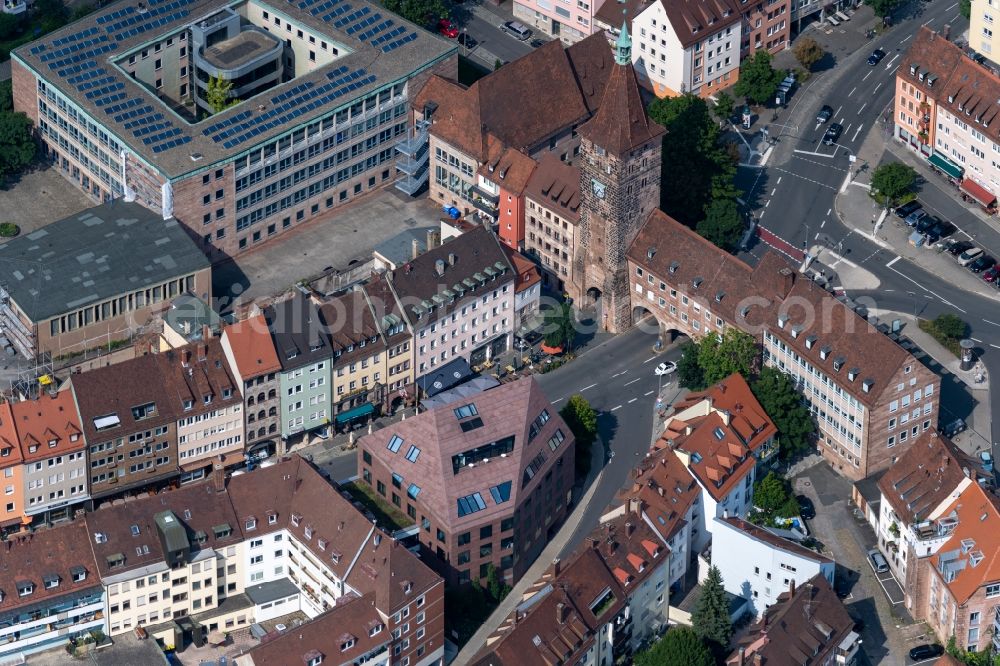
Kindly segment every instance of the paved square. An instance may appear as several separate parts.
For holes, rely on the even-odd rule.
[[[54,221],[62,219],[80,211],[99,204],[62,177],[56,169],[47,165],[41,165],[34,170],[26,173],[0,190],[0,222],[11,222],[19,226],[22,234],[31,232]]]

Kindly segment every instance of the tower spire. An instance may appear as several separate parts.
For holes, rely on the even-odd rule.
[[[615,60],[618,65],[627,65],[631,63],[631,50],[632,42],[628,33],[627,25],[627,21],[623,20],[623,24],[615,46]]]

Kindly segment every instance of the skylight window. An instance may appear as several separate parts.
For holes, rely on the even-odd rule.
[[[420,454],[421,450],[415,446],[411,445],[408,450],[405,456],[406,460],[412,462],[416,462]]]
[[[389,441],[387,447],[391,452],[396,453],[400,450],[404,440],[397,435],[393,435]]]

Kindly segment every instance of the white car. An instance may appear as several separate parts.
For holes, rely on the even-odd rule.
[[[661,363],[654,369],[654,374],[658,376],[663,376],[668,375],[676,371],[678,365],[674,362],[673,361]]]

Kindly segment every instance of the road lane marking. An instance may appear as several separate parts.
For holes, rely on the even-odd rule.
[[[644,397],[652,394],[656,391],[650,390],[644,394]]]
[[[597,384],[595,383],[581,389],[580,390],[581,392],[587,390],[596,386]]]
[[[831,214],[832,210],[832,208],[829,208],[826,214],[828,217]]]
[[[990,346],[997,349],[1000,349],[1000,346],[996,345],[997,344],[990,343]]]
[[[641,378],[637,378],[625,384],[624,385],[624,386],[628,386],[641,380]]]
[[[643,364],[647,363],[651,361],[655,360],[656,356],[648,358],[644,362],[643,360]]]
[[[821,221],[820,228],[821,230],[825,225],[826,219],[825,219]]]
[[[560,402],[566,398],[564,397],[563,397],[553,401],[552,400],[553,404]]]
[[[857,138],[859,134],[863,127],[862,123],[856,130],[851,140],[852,142],[856,141]]]
[[[776,188],[777,187],[773,188],[771,194],[769,195],[773,197],[776,192]]]
[[[874,95],[875,92],[881,87],[882,83],[880,82],[881,83],[877,84],[872,93]]]
[[[865,80],[870,76],[873,70],[872,70],[868,72],[862,80],[864,81]]]
[[[935,297],[943,303],[952,307],[966,315],[967,312],[924,286],[912,278],[894,268],[890,267],[893,272],[914,284],[927,293]]]
[[[922,24],[922,26],[926,26],[930,24],[935,19],[931,19]]]
[[[840,112],[843,107],[842,108],[842,105],[838,107],[834,114],[834,116],[839,115]],[[842,119],[841,123],[843,121]]]
[[[947,7],[945,11],[949,11],[957,6],[960,3],[956,2],[954,3],[948,7]]]
[[[629,399],[628,404],[630,404],[636,401],[637,399],[638,398],[634,398],[630,400]]]
[[[978,342],[982,343],[982,340],[975,338],[970,336],[970,339],[976,342]]]
[[[911,34],[901,40],[900,44],[904,43],[910,39],[913,35]]]
[[[820,236],[821,235],[817,232],[814,237],[814,240],[818,240]]]
[[[892,63],[897,59],[898,59],[900,54],[896,53],[886,66],[886,71],[887,71],[892,68]]]
[[[613,412],[621,408],[623,406],[619,404],[611,409],[610,411]]]
[[[990,320],[985,319],[981,320],[984,321],[986,323],[997,326],[1000,326],[1000,323],[995,322]]]
[[[770,199],[769,201],[765,203],[765,207],[766,209],[769,205],[770,203]]]
[[[886,267],[890,267],[890,268],[897,262],[901,259],[901,256],[896,256],[895,258],[886,264]]]
[[[860,115],[866,106],[867,104],[867,102],[866,102],[862,104],[862,106],[858,109],[857,114],[858,115]]]
[[[778,180],[776,181],[776,185],[777,185],[781,183],[782,176],[779,176]]]
[[[853,92],[855,92],[857,88],[856,86],[855,88],[851,88],[853,89],[848,93],[848,97],[852,96]]]
[[[800,149],[794,149],[794,152],[798,154],[810,155],[820,157],[828,158],[832,158],[833,155],[820,152],[816,151],[808,151]]]

